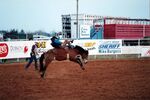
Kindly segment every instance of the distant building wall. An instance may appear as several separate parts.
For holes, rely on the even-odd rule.
[[[104,29],[104,38],[107,39],[141,39],[145,37],[150,37],[150,20],[144,19],[103,19],[105,20]]]

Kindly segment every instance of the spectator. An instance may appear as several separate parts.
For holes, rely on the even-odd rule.
[[[34,59],[35,63],[35,69],[38,70],[37,57],[35,56],[38,56],[37,49],[38,43],[37,42],[32,46],[31,51],[29,61],[25,67],[25,69],[29,69],[28,68],[31,64],[33,61]]]

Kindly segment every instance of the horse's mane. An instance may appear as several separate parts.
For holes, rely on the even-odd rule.
[[[81,53],[81,54],[86,52],[86,50],[81,47],[77,45],[73,48],[76,49]]]

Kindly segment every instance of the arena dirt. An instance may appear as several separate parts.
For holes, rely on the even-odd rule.
[[[4,64],[0,64],[0,100],[150,100],[150,60],[98,60],[96,61],[89,61],[87,65],[85,66],[86,70],[81,70],[78,64],[68,61],[59,62],[55,61],[50,64],[46,73],[45,79],[41,79],[38,71],[34,71],[34,65],[31,65],[29,69],[25,71],[24,67],[26,63]]]

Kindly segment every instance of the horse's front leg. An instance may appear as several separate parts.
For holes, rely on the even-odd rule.
[[[77,63],[79,64],[82,70],[85,70],[83,60],[81,56],[82,55],[77,55],[76,58]]]
[[[41,72],[41,78],[44,78],[46,70],[48,66],[48,64],[45,64],[45,65],[42,71]]]

